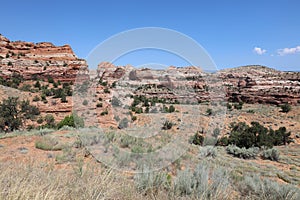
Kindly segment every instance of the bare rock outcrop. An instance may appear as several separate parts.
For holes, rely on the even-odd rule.
[[[73,51],[69,45],[56,46],[49,42],[34,43],[30,42],[15,41],[11,41],[3,36],[1,34],[0,39],[0,71],[2,77],[9,77],[11,74],[16,73],[21,74],[25,80],[30,80],[34,76],[39,78],[46,79],[50,76],[55,80],[59,80],[63,82],[70,81],[74,81],[77,73],[79,69],[83,70],[87,70],[87,65],[85,60],[77,58]]]

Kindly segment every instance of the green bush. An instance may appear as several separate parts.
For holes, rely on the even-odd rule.
[[[171,129],[174,124],[171,122],[167,120],[166,120],[163,125],[162,130],[167,130]]]
[[[77,115],[77,114],[74,113],[69,116],[66,116],[62,121],[58,123],[57,128],[59,129],[63,127],[63,126],[67,126],[77,128],[84,127],[84,120]]]
[[[21,116],[20,117],[21,113],[19,108],[19,102],[17,97],[10,97],[7,99],[3,100],[2,104],[1,102],[0,105],[0,132],[4,131],[6,132],[13,131],[18,129],[22,126],[23,122]]]
[[[261,125],[257,122],[251,122],[251,126],[250,126],[243,122],[238,122],[240,123],[233,123],[231,128],[231,132],[228,139],[228,144],[233,144],[241,148],[243,147],[248,148],[252,147],[253,146],[260,147],[265,146],[269,148],[271,148],[275,145],[284,145],[289,143],[293,141],[292,140],[290,136],[291,133],[287,131],[285,127],[281,127],[277,130],[275,130],[269,129]]]
[[[36,95],[35,97],[34,95],[33,101],[35,102],[40,101],[40,97]]]
[[[206,112],[208,116],[212,115],[213,112],[212,109],[208,108],[206,111]]]
[[[228,103],[227,104],[227,108],[228,110],[232,110],[232,105]]]
[[[62,95],[61,100],[62,103],[67,103],[68,101],[66,97],[66,95]]]
[[[137,119],[137,117],[136,116],[132,116],[131,120],[134,121],[138,120]]]
[[[189,140],[190,143],[193,144],[198,145],[202,145],[204,141],[204,136],[202,135],[198,132],[194,134]]]
[[[291,105],[287,103],[284,104],[279,107],[282,109],[282,112],[287,113],[291,110]]]
[[[40,124],[42,124],[44,121],[45,120],[41,117],[37,119],[37,123]]]
[[[108,115],[108,110],[106,110],[100,113],[101,116]]]
[[[217,142],[217,145],[220,146],[227,146],[228,144],[228,137],[224,137],[226,136],[219,138]]]
[[[96,107],[103,107],[103,104],[102,103],[98,103],[97,102]]]
[[[108,93],[106,94],[110,93],[110,90],[107,88],[105,88],[104,91],[104,93]]]
[[[21,114],[22,112],[25,119],[29,119],[33,120],[35,117],[36,116],[40,114],[40,113],[39,109],[35,106],[30,105],[28,100],[24,100],[20,102]]]
[[[54,117],[52,116],[54,115],[48,114],[47,114],[44,119],[46,123],[45,127],[48,128],[54,128],[56,126]]]
[[[49,76],[48,79],[49,84],[50,83],[54,83],[54,79],[53,78]]]
[[[239,103],[234,104],[234,108],[240,110],[242,109],[244,103],[243,102],[239,102]]]
[[[21,101],[18,100],[18,97],[9,97],[8,99],[4,99],[0,105],[0,132],[4,131],[7,132],[17,130],[23,126],[23,122],[27,119],[29,119],[33,120],[36,116],[40,114],[39,109],[35,106],[30,105],[28,99],[26,102],[25,100]]]

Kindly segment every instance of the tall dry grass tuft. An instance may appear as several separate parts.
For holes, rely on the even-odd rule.
[[[66,169],[55,169],[50,165],[46,168],[42,168],[37,164],[32,163],[28,164],[13,163],[9,163],[0,163],[0,189],[1,187],[0,199],[13,200],[21,200],[25,199],[36,200],[41,200],[45,199],[50,200],[65,199],[80,199],[84,200],[105,199],[125,199],[131,199],[131,196],[126,197],[126,190],[131,191],[133,187],[131,188],[130,184],[125,185],[125,181],[120,180],[110,169],[99,169],[99,166],[94,165],[86,166],[79,165],[80,170]]]

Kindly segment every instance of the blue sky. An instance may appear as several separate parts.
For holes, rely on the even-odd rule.
[[[33,0],[26,1],[2,1],[0,14],[1,22],[0,33],[12,40],[20,40],[37,42],[46,41],[52,42],[56,45],[70,44],[77,55],[84,59],[94,47],[108,38],[123,31],[130,29],[145,27],[161,27],[175,30],[187,35],[195,40],[207,50],[219,69],[251,64],[259,64],[283,70],[300,70],[300,1],[294,0],[254,0],[250,1],[230,0],[183,1],[155,0],[150,1],[142,0],[130,0],[124,1],[120,0],[84,1],[65,1],[53,0],[49,1]],[[129,54],[117,60],[116,64],[124,65],[128,64],[139,65],[146,63],[160,63],[164,65],[175,65],[179,66],[186,65],[185,61],[173,55],[161,52],[145,51]]]

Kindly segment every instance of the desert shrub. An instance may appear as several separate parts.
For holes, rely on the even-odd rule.
[[[133,111],[137,114],[139,114],[143,113],[143,109],[140,107],[133,107],[132,110]]]
[[[136,121],[137,119],[137,117],[136,116],[132,116],[131,119],[132,121]]]
[[[47,128],[54,128],[56,126],[54,117],[52,116],[54,115],[48,114],[47,114],[44,119],[46,123],[45,126]]]
[[[175,191],[181,195],[190,195],[192,193],[193,181],[193,173],[189,170],[191,169],[187,169],[183,171],[179,171],[176,178],[174,182],[174,191]]]
[[[128,135],[125,135],[121,136],[119,141],[120,145],[120,147],[124,148],[128,148],[128,147],[136,142],[136,139],[133,137]]]
[[[169,113],[175,112],[175,107],[172,105],[170,105],[169,109]]]
[[[43,136],[43,137],[35,142],[35,147],[42,150],[51,151],[57,151],[62,150],[63,146],[59,144],[58,140],[53,137],[49,136]]]
[[[80,129],[85,133],[81,135],[80,136],[80,141],[82,146],[90,146],[98,144],[103,138],[99,132],[97,130],[89,128],[83,128],[85,129]]]
[[[273,161],[278,161],[279,159],[280,154],[278,150],[273,148],[271,149],[267,149],[262,151],[261,155],[262,159],[267,159]]]
[[[50,83],[54,83],[54,79],[53,78],[49,76],[48,79],[49,84]]]
[[[166,187],[168,184],[168,175],[162,172],[158,171],[153,171],[145,169],[143,169],[141,173],[137,173],[134,177],[135,186],[138,192],[140,192],[146,194],[149,192],[157,191],[158,189],[162,189]]]
[[[63,98],[61,97],[66,96],[65,91],[61,88],[57,88],[59,89],[52,89],[52,92],[54,96],[53,98]]]
[[[212,109],[208,108],[206,111],[206,113],[208,116],[212,115],[213,112]]]
[[[170,113],[175,112],[175,107],[172,105],[171,105],[168,107],[164,105],[163,106],[162,112],[166,113]]]
[[[202,135],[198,132],[196,133],[192,136],[190,137],[189,142],[189,143],[197,145],[202,145],[204,141],[204,136]]]
[[[269,134],[272,140],[271,140],[273,144],[273,145],[277,146],[280,145],[284,145],[288,144],[292,142],[291,133],[292,132],[287,132],[287,129],[284,127],[280,127],[279,129],[274,131],[271,129],[270,128],[270,132]]]
[[[235,123],[231,125],[231,132],[229,137],[228,138],[228,142],[229,144],[233,144],[239,147],[242,147],[249,148],[253,146],[261,147],[264,146],[271,148],[275,145],[284,145],[288,143],[292,142],[289,131],[288,133],[285,127],[281,127],[277,130],[275,130],[269,129],[261,125],[257,122],[251,122],[251,126],[248,126],[246,123],[242,122],[237,123],[239,124],[235,124]]]
[[[228,144],[228,137],[224,137],[226,136],[219,138],[217,142],[217,146],[227,146]]]
[[[109,94],[110,92],[111,91],[107,88],[105,88],[104,90],[104,94],[105,93]]]
[[[56,82],[54,82],[53,85],[54,88],[57,88],[58,87],[58,83]]]
[[[39,124],[42,124],[44,121],[45,120],[41,117],[40,116],[37,120],[38,125]]]
[[[67,126],[71,127],[78,128],[84,127],[84,120],[81,118],[75,113],[71,114],[70,116],[66,116],[62,121],[58,123],[57,128],[59,129],[63,127],[63,126]]]
[[[243,106],[244,103],[242,102],[238,102],[240,103],[235,103],[234,106],[235,109],[241,110]]]
[[[27,84],[24,84],[20,89],[20,90],[30,92],[31,90],[31,85]],[[1,82],[1,81],[0,80],[0,82]]]
[[[215,128],[213,131],[213,135],[214,137],[218,137],[220,134],[220,129],[219,128]]]
[[[87,104],[88,106],[88,101],[85,99],[82,104],[86,106]]]
[[[66,95],[62,95],[61,100],[62,103],[67,103],[68,101],[66,97]]]
[[[255,112],[255,111],[251,109],[246,111],[248,112],[246,113],[249,113],[254,114]]]
[[[99,84],[103,86],[107,86],[108,85],[107,81],[103,81],[102,78],[99,80]]]
[[[96,107],[103,107],[103,104],[102,103],[98,103],[97,102]]]
[[[29,104],[29,101],[23,101],[19,102],[18,97],[9,97],[8,99],[4,99],[0,105],[0,132],[4,131],[7,132],[18,130],[23,124],[23,120],[28,119],[32,119],[37,115],[40,113],[38,108]]]
[[[128,127],[129,120],[127,118],[123,118],[120,122],[118,126],[119,129],[123,129]]]
[[[11,61],[9,61],[7,65],[10,66],[12,66],[13,65]]]
[[[259,152],[259,148],[257,147],[253,147],[246,149],[245,147],[241,148],[238,147],[234,145],[230,145],[226,147],[226,149],[227,153],[233,155],[233,156],[245,159],[251,159],[251,158],[255,159]]]
[[[168,120],[166,120],[163,124],[162,130],[167,130],[171,129],[174,124],[170,121]]]
[[[287,103],[284,104],[279,107],[283,110],[281,111],[287,113],[291,110],[291,105]]]
[[[232,105],[228,103],[227,104],[227,108],[228,110],[232,110]]]
[[[203,145],[209,146],[213,146],[217,144],[218,139],[216,137],[208,136],[204,138]]]
[[[260,177],[256,176],[250,177],[252,176],[246,176],[242,182],[238,184],[238,188],[242,196],[246,196],[250,199],[283,199],[296,200],[300,198],[300,193],[299,189],[292,185],[288,184],[280,184],[275,181],[268,179],[263,179],[263,181]]]
[[[104,111],[100,113],[101,116],[108,115],[108,110],[104,110]]]
[[[36,116],[40,114],[40,113],[39,109],[35,106],[30,105],[28,100],[24,100],[20,102],[20,104],[21,112],[22,112],[25,119],[34,119],[35,117]]]
[[[70,147],[65,147],[61,150],[64,151],[60,154],[56,155],[55,159],[57,163],[62,163],[71,162],[76,160],[76,152],[71,150],[73,149]],[[82,174],[82,172],[80,173],[79,171],[79,174]]]
[[[221,168],[216,169],[209,167],[206,163],[202,163],[197,165],[194,171],[187,169],[183,171],[179,171],[175,179],[174,184],[174,192],[182,196],[187,195],[192,195],[196,199],[228,199],[230,186],[228,172]]]
[[[112,106],[117,107],[121,106],[123,104],[121,102],[117,97],[113,96],[111,102]]]
[[[200,150],[199,154],[199,158],[210,157],[215,158],[217,155],[217,151],[215,147],[213,146],[203,146],[205,147],[201,147]]]
[[[35,97],[34,95],[33,101],[35,102],[40,101],[40,97],[36,95]]]

